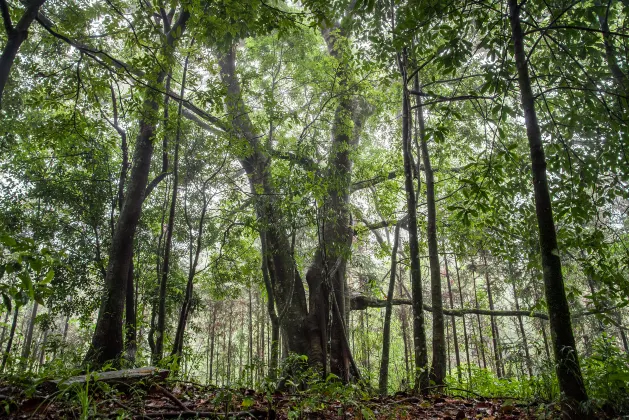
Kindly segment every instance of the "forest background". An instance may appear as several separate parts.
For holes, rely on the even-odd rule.
[[[605,405],[626,411],[629,368],[626,307],[628,302],[629,56],[626,1],[327,1],[107,1],[0,0],[4,30],[0,35],[1,194],[0,217],[3,372],[45,377],[80,366],[92,369],[154,365],[169,366],[177,376],[200,382],[254,388],[302,375],[308,366],[317,378],[367,384],[383,394],[401,390],[424,392],[444,386],[521,398],[561,399],[564,414],[574,416]]]

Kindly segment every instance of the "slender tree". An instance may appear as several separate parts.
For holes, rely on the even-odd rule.
[[[571,322],[570,311],[565,292],[561,263],[552,209],[542,136],[535,108],[535,97],[532,90],[524,43],[524,37],[520,17],[521,7],[516,0],[509,0],[508,5],[514,51],[514,58],[517,69],[517,76],[531,159],[536,213],[538,225],[545,295],[548,308],[556,369],[560,389],[565,397],[563,408],[565,415],[575,417],[583,414],[580,405],[588,400],[581,372]]]

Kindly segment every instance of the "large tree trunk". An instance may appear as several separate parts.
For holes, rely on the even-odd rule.
[[[390,331],[392,311],[393,307],[392,302],[394,292],[397,264],[397,255],[399,243],[399,238],[400,228],[398,223],[395,229],[393,246],[391,254],[391,259],[390,278],[387,295],[387,303],[385,311],[385,315],[383,333],[383,343],[380,370],[379,379],[379,391],[382,396],[387,395],[389,366],[390,338]]]
[[[565,292],[563,277],[552,210],[552,205],[546,171],[546,162],[541,133],[535,109],[535,98],[532,91],[524,45],[524,36],[520,21],[520,7],[516,0],[508,0],[514,50],[514,56],[517,69],[521,99],[530,151],[533,179],[536,212],[539,231],[545,293],[548,309],[555,362],[560,391],[566,396],[563,406],[564,416],[575,418],[583,415],[580,405],[588,400],[582,377],[572,327],[569,307]]]
[[[310,307],[308,312],[304,287],[292,255],[289,237],[290,225],[283,215],[272,186],[270,170],[270,159],[246,111],[241,95],[239,82],[235,74],[235,47],[219,55],[222,81],[227,87],[227,107],[232,117],[232,127],[235,135],[246,140],[250,146],[250,155],[239,157],[242,165],[249,178],[251,191],[254,196],[256,212],[260,223],[260,235],[263,251],[263,264],[268,274],[267,293],[270,289],[275,298],[275,309],[269,311],[273,325],[273,335],[280,335],[276,325],[281,326],[289,351],[307,355],[312,366],[318,366],[325,371],[327,356],[328,314],[332,314],[329,335],[331,346],[330,360],[333,372],[343,380],[349,380],[350,372],[358,377],[348,344],[345,325],[347,314],[345,288],[345,269],[347,256],[351,245],[352,231],[350,226],[349,197],[352,164],[350,153],[357,143],[363,124],[369,113],[369,108],[345,94],[340,97],[332,129],[332,141],[326,178],[330,180],[326,198],[320,213],[319,246],[306,276],[309,285]],[[336,35],[323,31],[331,55],[337,57]],[[340,75],[338,80],[345,80],[346,75]],[[273,314],[277,312],[277,323]]]
[[[416,208],[417,204],[413,182],[413,162],[411,144],[411,127],[412,123],[409,93],[407,87],[408,82],[407,75],[407,56],[405,49],[399,64],[402,75],[403,91],[402,116],[402,141],[406,196],[408,217],[408,229],[411,266],[411,281],[414,349],[415,361],[414,389],[418,392],[428,388],[429,380],[427,369],[428,365],[424,322],[423,303],[419,254],[419,246]]]
[[[143,104],[143,112],[139,124],[139,131],[133,157],[133,164],[123,205],[112,240],[105,284],[105,291],[101,305],[92,342],[85,359],[86,363],[99,366],[108,361],[119,359],[123,351],[122,326],[127,284],[131,261],[135,233],[140,217],[142,204],[145,195],[153,150],[153,138],[157,123],[157,113],[159,106],[160,87],[167,73],[163,69],[156,74],[155,83],[146,89]],[[167,36],[166,47],[172,49],[175,39],[175,33],[181,35],[190,16],[187,10],[183,10],[177,22]]]
[[[37,16],[39,9],[46,0],[32,0],[25,2],[26,9],[15,27],[12,26],[8,6],[5,0],[0,0],[0,7],[5,28],[7,35],[7,42],[0,56],[0,107],[1,109],[3,93],[5,87],[13,64],[19,49],[22,44],[28,37],[28,29]]]
[[[271,183],[270,160],[261,143],[247,112],[241,94],[240,84],[235,72],[235,45],[226,51],[219,53],[219,65],[221,69],[221,78],[227,89],[226,105],[230,116],[234,135],[247,141],[251,147],[248,156],[239,156],[240,161],[249,179],[250,189],[254,199],[255,209],[260,225],[260,236],[266,250],[262,256],[268,270],[270,284],[273,289],[283,293],[275,293],[278,316],[278,322],[286,334],[291,351],[308,356],[311,363],[323,363],[320,338],[306,322],[308,314],[305,291],[290,252],[290,242],[286,233],[288,229]]]

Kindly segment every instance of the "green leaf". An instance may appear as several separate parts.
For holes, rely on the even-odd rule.
[[[34,289],[31,277],[30,277],[29,273],[24,271],[19,274],[18,275],[22,282],[22,287],[28,294],[31,299],[35,298],[34,297]]]
[[[40,284],[45,285],[50,283],[54,277],[55,272],[54,272],[53,268],[49,269],[46,275],[42,281],[41,280]]]

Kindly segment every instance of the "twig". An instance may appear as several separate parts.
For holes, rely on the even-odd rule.
[[[236,418],[266,418],[269,412],[262,410],[256,410],[233,412],[202,412],[204,411],[197,412],[188,410],[184,412],[160,412],[150,413],[140,416],[133,417],[138,419],[147,418],[200,418],[223,419],[235,417]]]
[[[163,387],[155,383],[154,387],[165,395],[174,403],[183,410],[185,411],[183,412],[191,413],[192,411],[187,407],[174,395],[169,391]]]

